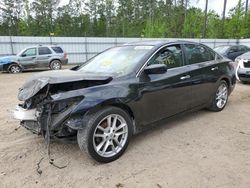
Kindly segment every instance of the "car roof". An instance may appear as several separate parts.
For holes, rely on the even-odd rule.
[[[143,45],[156,46],[160,46],[168,44],[176,43],[181,44],[186,43],[193,44],[191,43],[196,44],[202,44],[200,43],[190,41],[180,40],[142,40],[144,41],[140,41],[127,43],[123,44],[126,46],[127,45]]]
[[[220,47],[230,47],[239,46],[243,46],[248,47],[245,45],[238,44],[234,45],[229,44],[227,45],[220,45],[215,47],[215,48]]]
[[[52,44],[48,45],[39,45],[26,47],[25,49],[30,48],[44,47],[60,47],[61,49],[61,47],[55,44]]]

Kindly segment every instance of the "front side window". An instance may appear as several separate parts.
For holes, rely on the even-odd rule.
[[[179,66],[183,65],[182,58],[182,53],[181,46],[179,45],[173,45],[165,47],[158,52],[149,60],[148,65],[157,64],[166,64],[168,69],[173,68],[179,67]]]
[[[201,45],[191,44],[185,44],[184,47],[186,54],[186,59],[188,64],[192,64],[204,62],[209,61],[215,60],[215,53],[210,50],[207,48]]]
[[[50,49],[47,47],[39,47],[38,50],[39,51],[39,55],[44,55],[51,54],[52,53]]]
[[[25,50],[22,54],[22,56],[36,56],[36,48],[32,48]]]
[[[100,73],[104,73],[111,74],[117,76],[122,76],[133,72],[133,71],[138,65],[138,64],[144,57],[153,47],[154,46],[120,46],[122,47],[118,47],[112,48],[96,56],[88,61],[88,62],[78,69],[78,71],[89,72]]]

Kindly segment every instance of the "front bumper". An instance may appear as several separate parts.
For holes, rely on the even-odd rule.
[[[238,76],[241,81],[245,81],[250,82],[250,68],[239,68],[237,72]]]
[[[0,72],[4,71],[3,70],[3,64],[0,64]]]
[[[15,119],[19,120],[21,121],[21,125],[32,132],[36,134],[41,134],[41,128],[37,120],[38,114],[39,114],[36,109],[28,109],[30,110],[25,109],[20,106],[17,106],[15,109],[13,114]]]
[[[25,109],[20,106],[17,106],[14,111],[14,118],[18,120],[25,121],[25,120],[30,121],[37,121],[37,114],[38,114],[36,110],[37,109],[28,109],[30,110]]]

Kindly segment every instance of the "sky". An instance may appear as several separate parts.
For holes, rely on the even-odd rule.
[[[224,3],[224,0],[208,0],[208,10],[212,10],[216,11],[219,15],[222,15]],[[190,0],[191,4],[191,6],[199,7],[200,8],[204,10],[205,8],[205,4],[206,0]],[[238,0],[227,0],[226,12],[228,15],[228,11],[236,6],[238,2]],[[245,0],[242,0],[242,2],[245,2]]]
[[[214,10],[220,15],[222,15],[223,10],[224,0],[208,0],[208,10]],[[202,9],[205,9],[205,4],[206,0],[190,0],[191,3],[189,4],[192,6],[198,7]],[[229,10],[237,5],[238,1],[239,0],[227,0],[227,8],[226,12],[227,14]],[[70,1],[68,0],[61,0],[60,6],[67,4]],[[244,3],[245,0],[243,0]]]

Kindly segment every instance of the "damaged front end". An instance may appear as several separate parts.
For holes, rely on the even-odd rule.
[[[14,117],[21,121],[21,125],[36,134],[43,135],[44,138],[49,142],[50,139],[58,139],[68,141],[76,141],[77,129],[72,128],[72,123],[71,122],[69,127],[69,118],[74,110],[84,98],[83,94],[82,89],[108,83],[111,79],[110,77],[94,78],[75,78],[75,80],[71,77],[68,79],[63,78],[59,82],[59,78],[47,77],[41,77],[34,79],[34,78],[25,83],[23,87],[20,90],[18,96],[19,100],[23,101],[23,103],[17,106],[14,112]],[[82,123],[78,120],[73,123]]]

